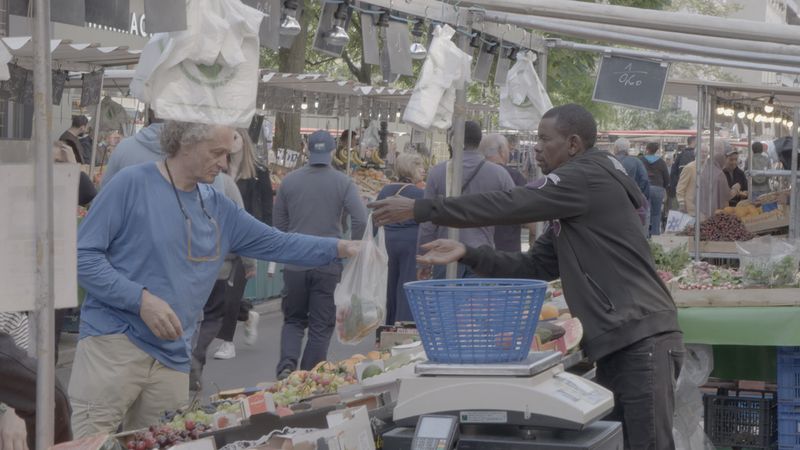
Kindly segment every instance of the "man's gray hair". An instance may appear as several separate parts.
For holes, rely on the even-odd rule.
[[[172,121],[167,121],[163,126],[160,139],[161,146],[164,153],[169,157],[174,157],[178,152],[182,146],[190,146],[210,139],[216,126],[205,124],[188,122]]]
[[[510,151],[509,143],[506,137],[500,134],[492,133],[484,136],[481,141],[479,148],[480,152],[486,157],[497,155],[502,156],[505,152],[507,155]]]
[[[405,178],[414,181],[421,181],[415,179],[418,175],[417,168],[423,166],[423,160],[421,156],[417,154],[409,152],[404,152],[397,157],[395,165],[396,172],[399,179]]]
[[[621,154],[628,155],[630,148],[630,143],[627,139],[623,138],[618,138],[613,144],[613,153],[616,155],[623,155]]]

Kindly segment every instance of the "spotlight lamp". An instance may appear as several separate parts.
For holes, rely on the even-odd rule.
[[[296,0],[287,0],[283,2],[284,10],[283,16],[281,21],[279,33],[286,36],[295,36],[299,34],[301,30],[300,24],[296,18],[297,10],[299,6]]]
[[[767,113],[772,113],[774,110],[774,95],[769,98],[769,99],[767,103],[764,107],[764,111]]]
[[[751,110],[748,106],[746,118],[749,120],[753,120],[755,116],[755,114],[752,109]]]
[[[304,96],[301,104],[300,107],[303,111],[307,110],[308,108],[307,98]]]

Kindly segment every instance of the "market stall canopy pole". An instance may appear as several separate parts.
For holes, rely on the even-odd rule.
[[[657,59],[667,61],[700,64],[770,72],[800,74],[800,66],[789,66],[761,63],[696,56],[691,55],[632,49],[578,43],[559,39],[547,40],[548,45],[555,48],[567,48],[582,51],[596,52],[638,58]]]
[[[796,45],[800,44],[800,34],[795,26],[778,24],[766,24],[760,22],[740,19],[730,19],[713,16],[609,5],[569,0],[465,0],[459,4],[485,8],[489,10],[519,14],[532,15],[614,25],[627,26],[682,33],[766,42],[790,44]]]
[[[799,146],[798,137],[798,126],[792,126],[792,158],[791,156],[790,206],[789,239],[798,239],[798,225],[800,225],[800,208],[797,203],[798,199],[798,181],[797,177],[798,173],[798,150]],[[800,123],[800,107],[794,108],[794,124]]]
[[[395,1],[391,0],[362,0],[361,3],[369,4],[410,15],[448,24],[454,27],[463,27],[466,17],[470,15],[468,8],[458,7],[438,1],[414,0]],[[502,26],[492,23],[478,21],[473,24],[471,30],[497,38],[508,44],[512,44],[523,48],[527,48],[539,52],[544,50],[544,40],[539,36],[519,28]]]
[[[54,440],[55,371],[54,362],[54,297],[53,293],[54,277],[53,186],[53,161],[50,139],[50,131],[52,127],[51,57],[50,52],[50,0],[35,0],[34,7],[33,39],[34,87],[34,123],[33,136],[35,187],[34,192],[34,218],[36,234],[35,254],[36,262],[35,284],[36,318],[37,377],[36,398],[36,449],[43,450],[50,448]]]
[[[756,64],[773,65],[771,69],[752,69],[756,70],[793,70],[788,66],[781,65],[789,63],[800,63],[800,57],[788,55],[782,55],[721,49],[708,46],[683,43],[647,37],[629,35],[622,33],[594,29],[577,23],[571,23],[555,22],[550,19],[513,14],[490,12],[484,12],[485,21],[518,25],[532,28],[543,31],[610,42],[615,42],[640,47],[700,55],[715,58],[730,58],[737,61],[732,61],[725,65],[738,64]],[[709,61],[705,58],[697,58],[697,61]],[[718,64],[710,62],[698,62],[702,64]]]
[[[688,44],[697,44],[709,47],[736,51],[737,59],[741,51],[788,56],[794,56],[799,57],[796,61],[800,59],[800,45],[775,44],[775,43],[715,37],[648,29],[643,28],[574,21],[565,19],[547,18],[549,22],[556,24],[581,27],[585,29],[617,33],[633,38],[642,37]]]

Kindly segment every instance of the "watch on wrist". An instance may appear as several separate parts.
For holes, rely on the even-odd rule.
[[[8,410],[8,406],[4,403],[0,402],[0,416],[4,415]]]

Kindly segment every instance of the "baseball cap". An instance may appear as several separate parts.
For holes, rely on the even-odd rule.
[[[738,155],[739,153],[739,152],[736,148],[732,147],[731,147],[725,152],[725,156],[730,156],[735,154]]]
[[[335,149],[336,145],[332,136],[326,130],[317,130],[309,136],[308,140],[309,158],[309,164],[319,164],[330,165],[331,161],[331,152]]]

